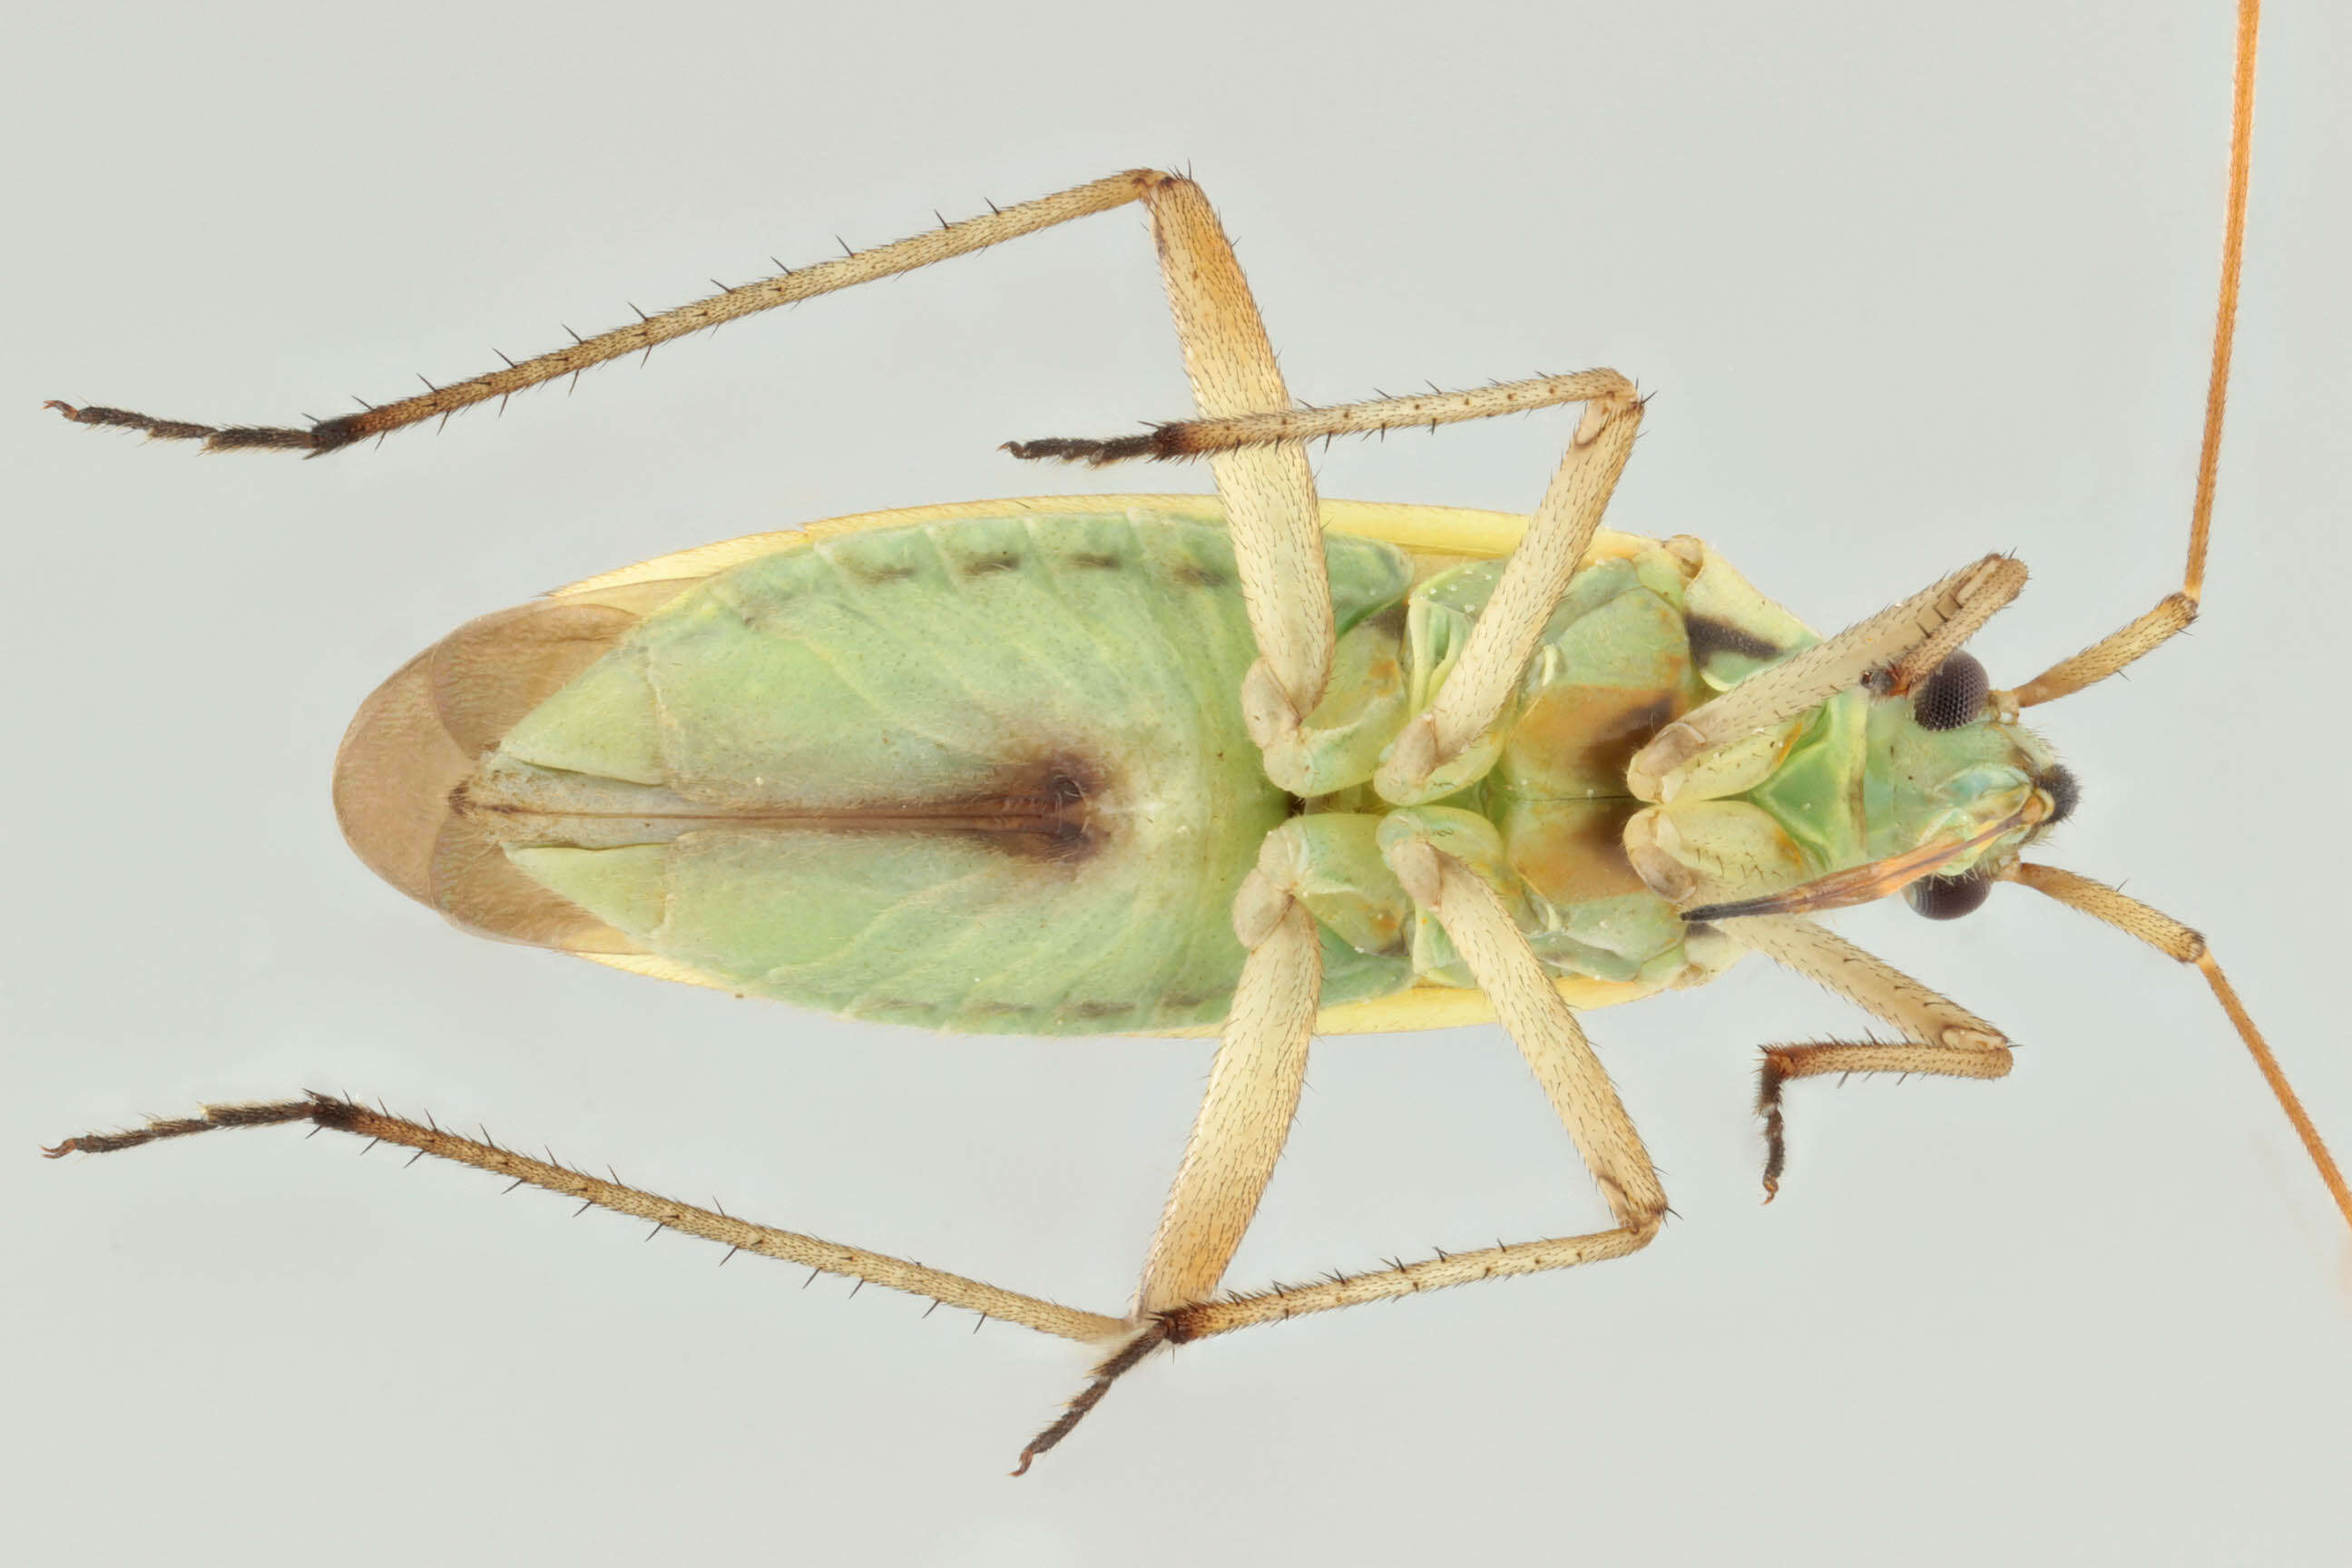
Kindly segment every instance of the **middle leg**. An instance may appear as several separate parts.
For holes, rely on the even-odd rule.
[[[1601,1232],[1507,1244],[1331,1279],[1311,1286],[1202,1300],[1163,1310],[1158,1317],[1167,1341],[1181,1343],[1262,1323],[1482,1280],[1550,1270],[1629,1255],[1654,1240],[1666,1215],[1666,1197],[1638,1132],[1580,1026],[1517,925],[1500,895],[1463,861],[1419,835],[1396,842],[1386,854],[1408,894],[1435,916],[1520,1050],[1601,1189],[1617,1224]]]
[[[1329,679],[1334,632],[1317,498],[1303,444],[1321,435],[1490,416],[1566,401],[1585,401],[1587,413],[1464,654],[1434,703],[1399,735],[1377,777],[1383,797],[1403,805],[1438,797],[1469,783],[1441,772],[1494,723],[1598,528],[1638,429],[1643,405],[1630,380],[1604,369],[1472,392],[1323,410],[1294,410],[1260,317],[1227,238],[1199,187],[1185,179],[1160,178],[1147,192],[1164,279],[1199,412],[1193,452],[1208,456],[1224,507],[1260,659],[1244,679],[1241,705],[1252,737],[1265,753],[1293,752]],[[1021,457],[1095,457],[1107,444],[1053,441],[1012,445]]]

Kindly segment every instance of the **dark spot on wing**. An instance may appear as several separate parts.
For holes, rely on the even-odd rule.
[[[917,576],[917,569],[912,565],[901,563],[882,563],[867,562],[845,554],[833,558],[836,568],[860,584],[869,586],[905,580]]]
[[[1169,572],[1169,580],[1179,586],[1210,589],[1218,589],[1229,585],[1231,579],[1229,574],[1217,568],[1195,562],[1183,562],[1172,565]]]
[[[969,578],[1020,570],[1023,564],[1020,555],[1008,553],[973,558],[959,563],[956,568],[960,575]]]
[[[1110,1001],[1096,1000],[1066,1004],[1062,1010],[1072,1016],[1088,1019],[1097,1019],[1122,1015],[1132,1010],[1130,1004]]]
[[[1066,754],[1024,766],[1008,773],[997,798],[983,797],[950,805],[946,814],[928,804],[910,806],[909,816],[927,817],[948,829],[973,834],[1006,854],[1057,864],[1083,862],[1103,846],[1103,828],[1092,819],[1088,802],[1100,789],[1099,769],[1088,759]]]
[[[1786,650],[1736,625],[1709,616],[1692,615],[1685,616],[1685,626],[1693,664],[1705,665],[1716,653],[1730,653],[1751,658],[1765,659],[1777,658]]]
[[[757,633],[792,635],[796,620],[812,591],[807,583],[791,575],[781,575],[763,584],[763,591],[747,599],[721,580],[702,590],[719,608],[734,616],[738,622]],[[863,580],[874,582],[882,580],[869,577]]]
[[[1121,570],[1129,563],[1124,557],[1112,553],[1089,552],[1074,554],[1067,558],[1068,564],[1076,568],[1091,570]]]

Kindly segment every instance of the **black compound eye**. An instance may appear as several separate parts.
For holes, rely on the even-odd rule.
[[[1973,722],[1981,717],[1990,687],[1988,676],[1980,663],[1965,652],[1956,652],[1913,690],[1914,721],[1924,730],[1937,731],[1953,730]]]
[[[1952,920],[1969,914],[1983,905],[1989,896],[1994,880],[1990,872],[1981,868],[1951,877],[1931,875],[1911,882],[1904,889],[1904,897],[1916,912],[1930,920]]]

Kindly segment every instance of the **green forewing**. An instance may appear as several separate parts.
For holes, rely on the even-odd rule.
[[[507,802],[509,856],[530,876],[658,952],[752,992],[853,1016],[983,1032],[1113,1032],[1213,1022],[1222,1016],[1241,963],[1228,906],[1263,837],[1291,808],[1265,778],[1233,699],[1255,652],[1222,530],[1137,512],[979,520],[856,534],[748,563],[703,583],[643,621],[616,648],[514,727],[483,773]],[[1328,555],[1341,629],[1406,595],[1411,563],[1394,547],[1333,535]],[[1349,953],[1336,951],[1328,1001],[1350,1000]],[[1353,988],[1400,984],[1391,972],[1366,970]]]

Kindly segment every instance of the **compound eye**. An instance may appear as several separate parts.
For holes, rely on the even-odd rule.
[[[1914,718],[1920,728],[1933,731],[1951,731],[1976,721],[1982,715],[1990,688],[1989,677],[1980,663],[1965,652],[1956,652],[1913,690]]]
[[[1930,875],[1906,885],[1903,894],[1912,909],[1925,918],[1940,921],[1961,918],[1984,905],[1995,879],[1984,869],[1979,868],[1950,877]]]

